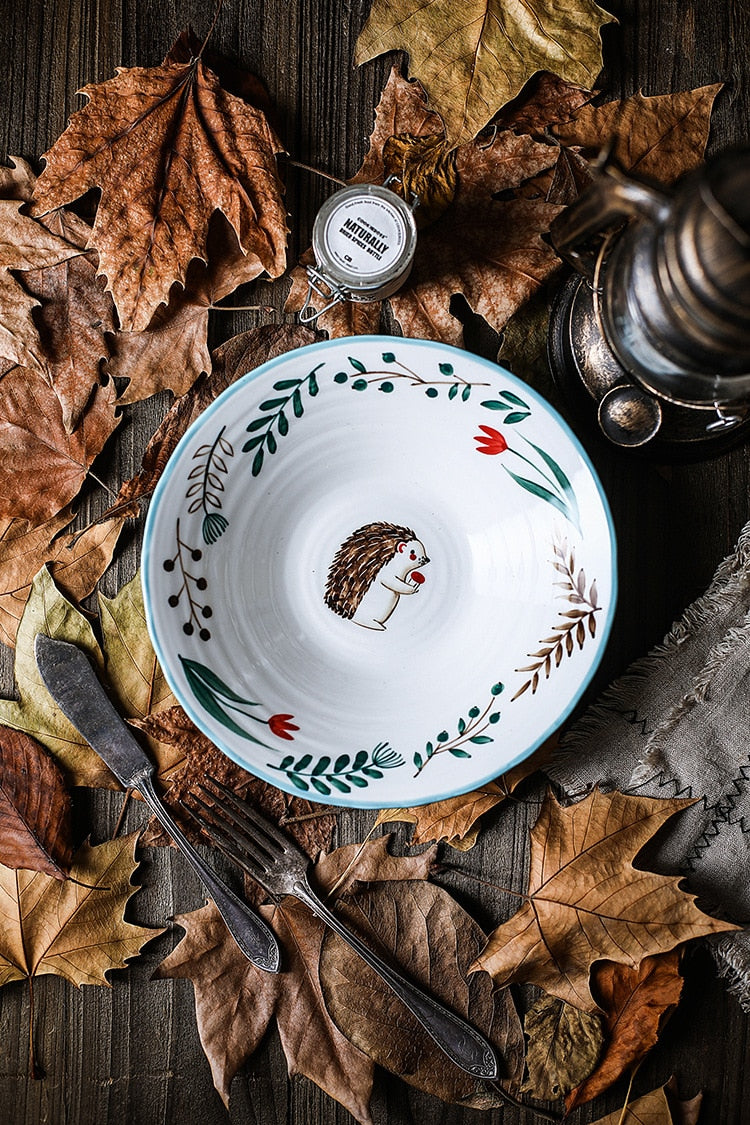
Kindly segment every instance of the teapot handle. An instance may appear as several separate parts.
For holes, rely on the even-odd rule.
[[[550,229],[551,242],[557,254],[577,271],[593,282],[599,250],[590,243],[594,235],[602,234],[623,219],[630,217],[644,217],[658,224],[666,219],[670,206],[670,196],[652,185],[627,177],[615,164],[608,164],[599,171],[593,182],[580,197],[554,220]]]

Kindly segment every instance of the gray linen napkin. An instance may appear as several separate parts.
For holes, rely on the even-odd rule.
[[[749,928],[709,939],[718,969],[744,1008],[750,1012],[750,523],[742,531],[734,553],[720,565],[707,592],[688,608],[660,645],[628,669],[566,734],[546,773],[570,800],[580,799],[595,786],[662,797],[689,796],[699,801],[675,817],[649,858],[649,866],[665,873],[682,872],[703,906]]]

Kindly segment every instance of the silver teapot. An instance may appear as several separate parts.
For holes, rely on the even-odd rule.
[[[647,445],[701,448],[703,443],[741,436],[750,421],[750,149],[726,152],[680,181],[672,191],[629,177],[612,164],[604,164],[591,185],[552,225],[551,238],[556,252],[577,271],[564,283],[553,308],[549,341],[550,360],[557,382],[596,407],[600,429],[614,443],[627,448]]]

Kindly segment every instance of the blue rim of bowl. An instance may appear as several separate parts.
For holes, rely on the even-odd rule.
[[[154,490],[147,514],[141,556],[141,577],[147,626],[159,665],[175,697],[193,723],[231,760],[252,775],[285,792],[320,804],[365,809],[416,807],[460,796],[495,780],[529,757],[558,730],[578,705],[598,668],[609,640],[617,604],[618,583],[616,534],[608,500],[590,457],[568,424],[551,404],[533,388],[499,364],[456,347],[438,342],[405,337],[362,335],[321,341],[286,352],[264,363],[240,378],[219,395],[191,425],[176,446]],[[310,793],[302,793],[291,784],[283,784],[262,767],[251,766],[223,742],[218,732],[208,729],[204,719],[183,692],[164,655],[153,619],[149,587],[150,546],[158,509],[182,450],[218,409],[253,381],[294,358],[349,346],[354,342],[382,346],[413,346],[452,355],[464,361],[468,359],[491,372],[509,379],[552,417],[585,465],[595,485],[605,517],[609,534],[612,593],[596,657],[589,667],[576,692],[550,726],[530,745],[505,764],[500,772],[493,770],[473,780],[470,785],[422,796],[417,795],[391,804],[373,800],[348,801],[332,795],[324,800]]]

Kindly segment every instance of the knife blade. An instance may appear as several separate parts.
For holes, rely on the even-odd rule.
[[[205,862],[175,822],[159,797],[154,786],[154,766],[113,706],[85,652],[76,645],[40,634],[35,639],[36,662],[45,685],[63,713],[101,758],[124,787],[138,790],[151,810],[198,873],[244,955],[258,967],[271,972],[279,972],[280,954],[277,940],[265,921],[231,890]]]

